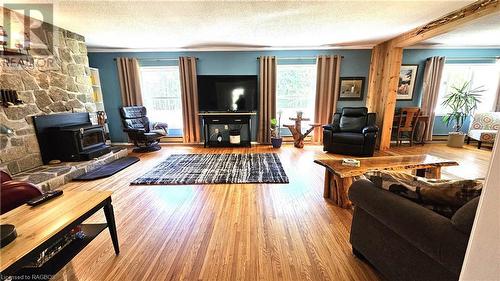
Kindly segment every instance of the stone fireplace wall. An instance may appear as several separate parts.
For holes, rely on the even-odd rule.
[[[5,57],[0,57],[1,66],[0,71],[0,88],[16,90],[24,104],[6,107],[0,106],[0,124],[13,130],[13,133],[6,133],[4,128],[0,135],[0,169],[6,169],[13,175],[33,168],[42,165],[40,152],[31,116],[67,112],[95,112],[96,108],[93,99],[93,95],[87,51],[84,37],[69,31],[44,23],[43,25],[46,29],[46,38],[52,41],[53,49],[52,54],[31,54],[33,59],[39,57],[48,63],[35,63],[33,67],[13,67],[7,64]]]

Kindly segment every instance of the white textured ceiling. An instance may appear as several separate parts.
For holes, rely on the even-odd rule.
[[[232,49],[342,47],[370,47],[377,43],[395,36],[473,2],[469,0],[461,1],[415,1],[364,1],[284,2],[254,1],[234,2],[206,1],[201,2],[133,1],[55,1],[54,6],[54,23],[59,26],[84,35],[90,49],[156,49],[160,50],[177,49]]]
[[[442,35],[432,38],[431,38],[415,46],[417,47],[491,47],[500,48],[500,13],[496,13],[479,19],[473,22]]]

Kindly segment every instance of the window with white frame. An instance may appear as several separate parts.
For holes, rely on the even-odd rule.
[[[297,111],[302,111],[304,117],[313,120],[314,116],[316,88],[316,73],[317,69],[315,64],[277,64],[277,91],[276,95],[277,103],[277,112],[282,111],[281,124],[291,124],[290,117],[296,117]],[[285,134],[289,134],[288,130],[281,130]],[[307,125],[302,127],[307,130]]]
[[[480,102],[476,111],[477,112],[488,112],[493,110],[493,105],[497,92],[497,88],[499,83],[500,63],[449,63],[445,64],[443,71],[438,99],[438,103],[435,111],[436,115],[443,115],[447,113],[447,109],[442,106],[442,103],[445,98],[453,89],[453,87],[459,87],[469,80],[471,82],[470,89],[480,88],[485,90],[479,94],[480,96]]]
[[[181,92],[180,87],[179,66],[145,66],[140,68],[141,78],[141,87],[143,103],[147,110],[148,118],[153,122],[164,122],[168,124],[169,136],[182,136],[183,125],[182,120]]]

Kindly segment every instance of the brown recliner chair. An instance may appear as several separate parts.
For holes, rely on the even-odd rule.
[[[12,180],[12,177],[4,171],[0,171],[0,184],[1,188],[0,197],[1,204],[0,202],[1,215],[24,204],[29,200],[38,196],[43,195],[40,189],[34,185],[28,182]]]

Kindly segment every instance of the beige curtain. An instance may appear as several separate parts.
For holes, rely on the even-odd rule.
[[[445,57],[435,57],[431,57],[427,59],[424,72],[423,83],[423,96],[422,100],[421,109],[422,115],[426,115],[429,116],[428,124],[426,132],[424,132],[424,138],[427,142],[432,140],[432,134],[434,123],[435,115],[435,111],[437,104],[438,100],[439,90],[443,70],[445,62]]]
[[[317,56],[317,74],[316,91],[315,110],[314,123],[327,124],[332,123],[332,115],[336,110],[339,87],[339,79],[341,60],[341,56]],[[322,133],[321,128],[316,128],[312,138],[313,142],[320,143],[322,142]]]
[[[276,114],[276,57],[272,56],[261,56],[259,59],[259,99],[258,126],[257,141],[260,143],[270,143],[271,138],[270,131],[270,122],[272,118],[275,118]]]
[[[120,57],[116,59],[120,86],[121,89],[122,101],[123,106],[130,106],[141,105],[143,104],[140,83],[140,79],[139,64],[137,58],[130,58]]]
[[[183,116],[183,143],[200,143],[200,123],[198,113],[198,97],[197,82],[196,61],[196,57],[179,57],[179,66],[181,86],[181,96]]]

